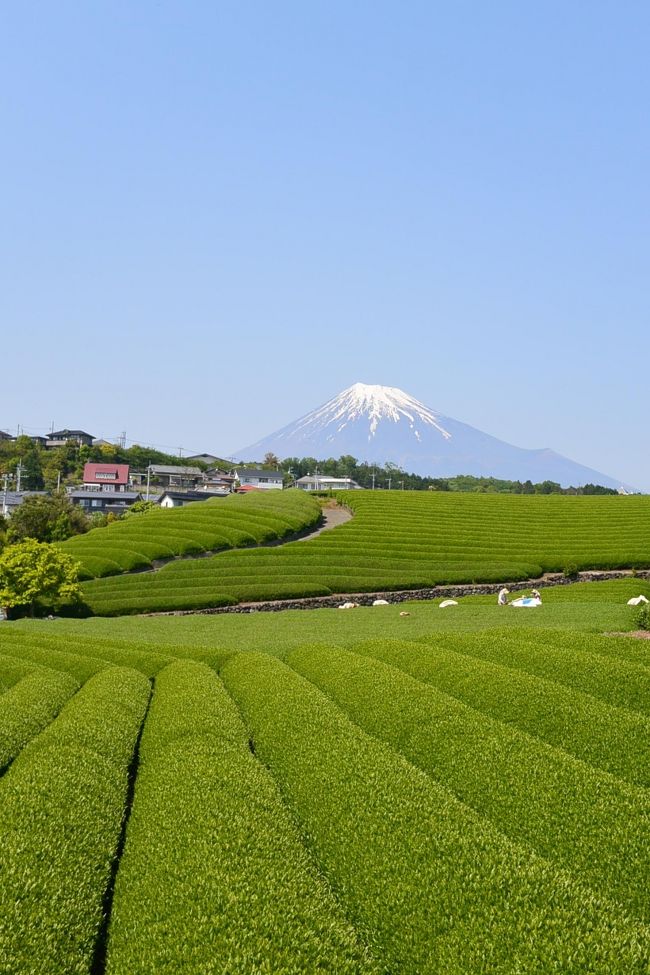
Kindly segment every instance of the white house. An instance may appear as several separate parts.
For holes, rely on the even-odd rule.
[[[313,491],[340,490],[352,490],[357,489],[362,490],[361,486],[350,477],[341,478],[318,474],[309,474],[295,481],[297,487],[303,490]]]
[[[241,488],[256,488],[266,490],[279,489],[283,489],[283,472],[275,470],[253,469],[243,469],[236,472],[237,479]]]
[[[217,497],[227,497],[230,493],[229,488],[221,491],[196,490],[194,491],[183,491],[165,490],[156,500],[161,508],[175,508],[184,506],[188,504],[204,501]]]

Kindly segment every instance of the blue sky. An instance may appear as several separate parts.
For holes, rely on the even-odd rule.
[[[26,0],[0,7],[0,227],[0,428],[81,427],[108,439],[126,429],[129,440],[228,454],[283,426],[356,381],[399,386],[434,409],[523,447],[552,447],[574,459],[650,491],[648,436],[650,161],[648,113],[650,6],[631,2],[454,3],[310,2],[39,2]]]

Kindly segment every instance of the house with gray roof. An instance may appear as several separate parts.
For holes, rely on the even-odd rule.
[[[236,471],[237,479],[241,488],[250,488],[252,487],[264,490],[283,489],[283,471],[273,470],[248,468]]]

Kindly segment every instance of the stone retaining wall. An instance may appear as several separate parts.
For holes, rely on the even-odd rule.
[[[598,582],[632,577],[632,570],[579,572],[576,578],[569,578],[560,573],[546,575],[540,578],[523,581],[492,584],[470,584],[439,586],[424,589],[366,593],[346,593],[317,597],[267,601],[204,609],[171,611],[162,613],[142,614],[155,616],[166,615],[217,615],[227,613],[248,614],[258,612],[328,608],[336,608],[348,600],[369,607],[375,599],[385,599],[392,604],[414,601],[423,601],[444,598],[453,598],[471,595],[494,595],[505,585],[512,592],[528,589],[571,584],[577,582]],[[650,580],[650,571],[636,571],[635,578]]]

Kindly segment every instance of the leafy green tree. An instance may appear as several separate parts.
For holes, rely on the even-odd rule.
[[[10,609],[27,609],[32,617],[38,600],[42,600],[55,608],[63,600],[78,599],[81,594],[78,578],[79,563],[53,545],[40,543],[31,538],[20,543],[8,546],[0,557],[0,604]]]
[[[62,541],[75,534],[85,533],[88,529],[88,520],[80,508],[72,504],[65,494],[59,493],[51,496],[45,495],[27,496],[13,514],[9,522],[8,535],[9,542],[14,543],[30,538],[42,542]]]
[[[139,515],[159,508],[158,504],[154,501],[148,500],[138,500],[126,510],[122,516],[123,520],[130,517]]]

